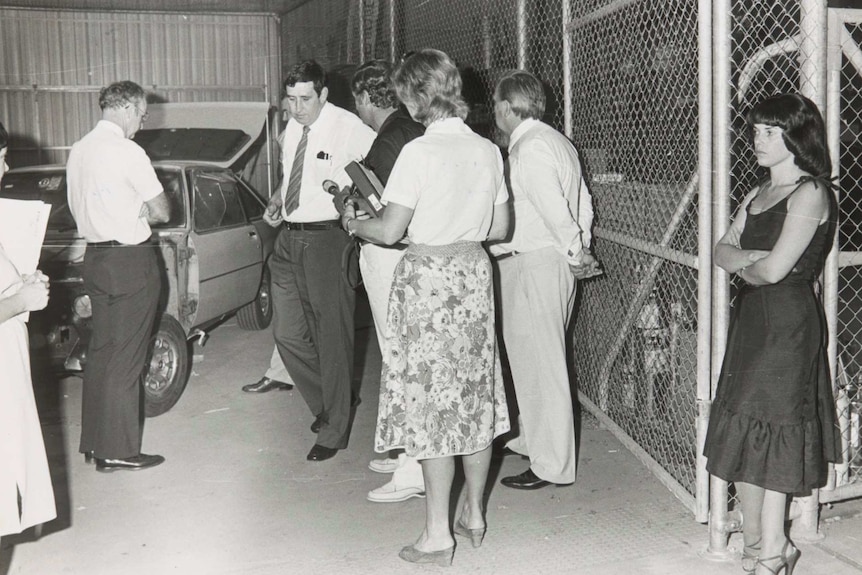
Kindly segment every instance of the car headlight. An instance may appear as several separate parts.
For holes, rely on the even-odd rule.
[[[73,311],[78,317],[86,319],[92,317],[92,308],[90,299],[88,295],[82,295],[75,298],[73,302]]]

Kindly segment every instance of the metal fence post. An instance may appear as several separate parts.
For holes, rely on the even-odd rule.
[[[731,9],[729,0],[714,0],[713,5],[713,51],[714,83],[712,87],[714,99],[713,104],[714,165],[713,212],[713,244],[724,235],[729,223],[730,213],[729,205],[731,184],[730,177],[732,167],[730,162],[731,130],[730,112],[731,106],[731,54],[730,19]],[[715,267],[713,271],[712,294],[712,319],[711,388],[715,389],[725,349],[728,324],[729,286],[727,273]],[[728,525],[733,526],[728,520],[728,499],[727,482],[713,477],[710,483],[709,541],[706,555],[720,559],[728,558],[730,554],[728,547]]]
[[[712,116],[713,102],[712,25],[711,0],[698,0],[698,81],[699,85],[698,104],[699,111],[698,130],[699,201],[698,206],[698,313],[696,397],[697,404],[696,477],[696,505],[695,516],[697,521],[707,522],[709,515],[709,475],[705,469],[706,461],[702,454],[711,400],[711,363],[710,359],[712,322],[711,295],[713,276],[712,272],[713,188],[713,135]]]
[[[801,0],[800,5],[800,29],[801,35],[799,51],[800,83],[800,92],[814,101],[823,113],[827,113],[827,79],[826,75],[827,47],[827,9],[825,0]],[[792,532],[795,539],[806,541],[813,541],[824,538],[818,533],[819,511],[819,490],[815,489],[810,496],[796,498],[793,502],[799,513],[798,519],[792,522]],[[835,298],[824,294],[828,324],[828,354],[831,374],[835,373],[835,360],[837,349],[835,322],[836,313]],[[824,274],[830,278],[830,285],[834,285],[837,274],[837,259],[833,251]]]

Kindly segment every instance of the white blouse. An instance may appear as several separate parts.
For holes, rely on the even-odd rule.
[[[503,162],[499,148],[490,141],[477,135],[459,118],[449,118],[431,123],[424,135],[408,143],[399,154],[381,199],[383,203],[393,202],[415,210],[407,231],[410,243],[432,245],[445,245],[460,241],[485,241],[490,229],[494,206],[505,203],[508,198],[503,172]]]

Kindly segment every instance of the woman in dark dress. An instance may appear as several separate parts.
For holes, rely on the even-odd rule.
[[[745,280],[733,309],[723,367],[711,413],[704,452],[709,473],[735,484],[742,508],[744,537],[743,570],[760,575],[792,572],[801,552],[786,538],[785,525],[788,495],[806,493],[825,484],[828,462],[835,461],[834,407],[826,362],[823,310],[813,288],[832,242],[834,203],[828,182],[831,166],[822,115],[810,100],[793,93],[770,97],[754,107],[748,117],[758,164],[769,170],[769,177],[746,197],[733,223],[714,249],[715,264]]]

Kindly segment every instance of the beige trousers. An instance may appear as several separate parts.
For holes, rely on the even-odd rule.
[[[502,330],[520,412],[519,435],[508,442],[507,447],[530,458],[531,469],[539,478],[558,484],[573,483],[576,476],[576,458],[573,408],[566,352],[566,329],[572,314],[576,291],[576,281],[565,259],[551,247],[513,256],[498,262],[500,285]]]

